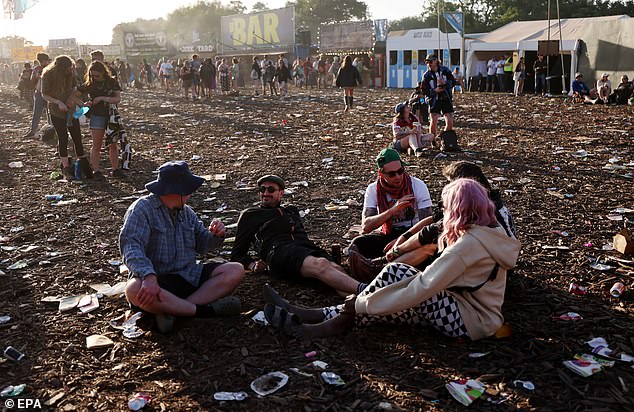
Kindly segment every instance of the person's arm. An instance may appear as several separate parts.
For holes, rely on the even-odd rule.
[[[126,265],[132,273],[142,278],[155,273],[152,261],[145,255],[145,248],[149,242],[151,231],[147,217],[144,212],[135,207],[126,212],[122,229],[119,236],[119,244],[120,252]]]
[[[92,104],[95,105],[99,103],[100,102],[105,102],[109,104],[118,104],[121,100],[121,92],[119,91],[114,91],[114,96],[99,96],[93,99]]]
[[[390,208],[378,214],[378,208],[365,208],[363,212],[362,221],[362,233],[368,233],[378,228],[405,209],[411,206],[414,199],[414,195],[406,195],[400,199]]]
[[[231,261],[239,262],[242,263],[245,269],[251,269],[251,266],[254,260],[248,256],[248,253],[250,246],[259,227],[252,221],[254,216],[248,209],[242,212],[238,220],[238,224],[237,231],[231,254]]]
[[[383,287],[373,292],[357,297],[355,308],[356,313],[375,315],[385,315],[394,313],[417,306],[448,287],[454,280],[462,276],[466,268],[461,256],[446,249],[438,259],[423,272],[419,272],[417,275]]]

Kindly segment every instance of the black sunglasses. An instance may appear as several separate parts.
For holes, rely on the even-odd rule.
[[[259,188],[259,192],[263,194],[264,193],[268,191],[268,193],[273,193],[280,190],[272,186],[260,186]]]
[[[395,177],[398,173],[398,175],[402,175],[405,171],[403,167],[402,167],[395,171],[391,171],[387,172],[386,171],[382,171],[383,174],[386,175],[391,178]]]

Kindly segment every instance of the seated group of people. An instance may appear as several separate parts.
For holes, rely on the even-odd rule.
[[[440,116],[445,117],[445,131],[453,130],[453,90],[456,85],[461,83],[462,78],[456,79],[451,71],[446,67],[441,65],[437,57],[433,54],[426,57],[427,70],[408,100],[397,104],[394,109],[395,114],[392,125],[393,135],[392,147],[399,152],[408,152],[419,157],[432,146],[438,133],[437,126]],[[425,124],[429,123],[429,133],[423,133],[420,121]]]
[[[590,89],[586,84],[582,73],[576,73],[572,86],[573,97],[580,102],[592,104],[617,104],[621,105],[630,104],[634,104],[634,84],[629,79],[627,75],[623,75],[620,82],[616,88],[612,89],[612,85],[608,73],[602,73],[601,79],[597,80],[595,88]]]
[[[207,229],[186,202],[205,180],[194,175],[185,161],[166,162],[159,169],[158,178],[145,186],[152,193],[137,200],[127,210],[120,236],[120,252],[131,273],[125,293],[132,306],[155,315],[158,329],[163,332],[171,330],[175,317],[207,317],[236,315],[241,312],[240,300],[232,294],[248,270],[254,273],[265,272],[290,280],[313,278],[348,296],[344,304],[310,310],[293,306],[266,284],[264,290],[265,316],[271,324],[294,336],[310,338],[338,334],[353,324],[364,325],[375,322],[401,323],[430,325],[447,336],[475,339],[491,336],[503,323],[502,309],[507,271],[515,265],[520,249],[510,215],[478,166],[466,161],[450,165],[444,172],[450,182],[442,191],[443,214],[433,212],[429,191],[423,181],[408,174],[398,152],[388,147],[376,157],[377,179],[366,189],[362,219],[363,235],[354,239],[350,247],[350,275],[325,251],[309,239],[296,206],[282,205],[285,183],[279,176],[267,175],[257,180],[260,204],[243,211],[239,218],[230,262],[197,263],[196,256],[221,245],[225,236],[224,224],[215,218]]]

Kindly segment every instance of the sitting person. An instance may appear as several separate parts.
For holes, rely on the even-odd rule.
[[[410,151],[414,153],[419,158],[424,152],[424,147],[431,147],[434,137],[433,135],[421,135],[421,126],[417,117],[411,113],[411,108],[408,102],[401,102],[396,105],[394,111],[396,115],[393,120],[392,128],[393,130],[393,148],[399,152]]]
[[[378,155],[376,161],[378,172],[377,180],[369,185],[365,192],[362,219],[362,230],[363,234],[355,238],[348,249],[349,255],[350,268],[355,278],[364,281],[371,279],[381,270],[384,264],[371,262],[370,259],[384,256],[386,246],[421,220],[432,214],[432,204],[428,188],[423,181],[406,173],[404,168],[407,164],[402,161],[398,153],[393,149],[383,149]],[[378,228],[382,228],[380,233],[373,232]]]
[[[405,263],[416,266],[427,260],[436,250],[435,244],[442,229],[442,210],[439,215],[434,217],[434,223],[429,223],[432,219],[428,218],[418,222],[415,226],[400,236],[388,250],[385,256],[385,262],[396,262]],[[489,198],[495,205],[495,213],[498,223],[510,238],[517,239],[516,232],[512,215],[504,204],[499,190],[492,189],[488,180],[478,165],[465,161],[459,161],[450,164],[444,168],[443,175],[450,182],[462,178],[473,179],[482,185],[487,191]]]
[[[621,82],[613,91],[609,98],[609,102],[621,105],[625,105],[628,104],[628,100],[631,99],[634,92],[634,86],[626,74],[621,77]]]
[[[238,221],[237,232],[230,260],[241,263],[244,267],[256,273],[260,273],[268,269],[271,273],[287,279],[295,279],[299,277],[316,279],[340,292],[347,294],[358,292],[359,282],[348,276],[340,266],[334,263],[331,256],[325,251],[317,246],[309,239],[301,221],[297,207],[293,206],[280,206],[285,186],[284,181],[279,177],[272,174],[259,178],[258,183],[261,206],[246,209],[241,214]],[[248,254],[251,244],[255,245],[258,259],[252,259]]]
[[[187,203],[193,192],[201,186],[205,179],[192,174],[187,163],[182,160],[164,163],[159,169],[158,179],[145,185],[150,194],[132,203],[125,214],[124,222],[119,238],[120,249],[124,262],[130,270],[130,276],[125,291],[128,302],[144,311],[155,314],[159,331],[165,333],[171,330],[175,317],[208,317],[240,314],[240,300],[236,297],[220,299],[231,294],[243,279],[244,271],[241,265],[233,263],[218,263],[196,264],[196,255],[221,245],[224,241],[225,229],[221,221],[213,220],[207,230]]]
[[[593,101],[590,96],[591,92],[583,80],[583,75],[578,72],[575,75],[575,79],[572,83],[573,98],[582,102],[587,102],[592,103]]]
[[[411,108],[412,113],[421,121],[425,124],[429,124],[429,110],[428,106],[426,102],[426,97],[422,89],[423,85],[421,80],[417,86],[410,96],[409,101]]]
[[[446,209],[443,221],[443,230],[438,239],[438,249],[444,253],[422,272],[411,266],[400,263],[393,263],[386,266],[358,296],[349,296],[343,305],[314,309],[306,309],[292,305],[281,297],[271,287],[265,287],[264,299],[267,303],[264,309],[265,316],[272,326],[279,328],[291,335],[310,339],[338,335],[354,324],[361,326],[377,323],[427,325],[450,337],[477,340],[493,335],[504,321],[501,310],[504,299],[507,271],[515,266],[520,250],[520,242],[508,236],[498,224],[495,215],[495,207],[488,197],[486,189],[472,179],[457,179],[443,188],[442,199]]]
[[[598,80],[596,84],[596,89],[598,96],[598,100],[606,105],[608,103],[608,99],[611,93],[612,93],[611,82],[608,78],[610,74],[606,73],[603,73],[601,79]]]

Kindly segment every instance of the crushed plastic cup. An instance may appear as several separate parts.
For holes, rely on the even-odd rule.
[[[133,395],[128,401],[128,405],[129,409],[133,411],[137,411],[143,409],[146,405],[150,403],[151,399],[150,395],[140,392]]]
[[[586,287],[578,285],[577,283],[573,282],[571,282],[569,286],[569,293],[577,295],[586,295],[588,291]]]
[[[482,396],[485,390],[485,388],[483,384],[477,381],[469,379],[456,380],[445,385],[446,388],[449,392],[457,401],[466,406],[469,406],[475,400]]]
[[[483,357],[487,356],[492,352],[488,351],[490,352],[483,352],[485,353],[477,352],[469,353],[469,358],[474,359],[482,358]]]
[[[4,324],[9,322],[11,319],[11,317],[7,315],[2,315],[4,316],[0,316],[0,324]]]
[[[11,162],[7,165],[11,168],[22,168],[24,166],[22,161],[13,161],[15,162]]]
[[[89,107],[83,106],[82,107],[78,107],[78,108],[73,114],[73,118],[78,119],[82,116],[83,116],[89,111]]]
[[[249,395],[245,392],[241,391],[242,392],[216,392],[214,395],[214,399],[220,401],[240,401],[245,400],[248,396]]]
[[[311,351],[306,353],[303,355],[307,358],[309,358],[317,356],[318,352],[316,351]],[[0,322],[1,324],[1,320]]]
[[[583,320],[583,317],[579,314],[575,312],[567,312],[567,313],[554,317],[556,319],[560,319],[566,321],[572,321]]]
[[[310,365],[317,369],[324,370],[328,368],[329,367],[328,363],[321,361],[317,360],[312,362],[311,361]]]
[[[254,380],[250,385],[251,389],[257,394],[261,396],[265,396],[273,393],[285,386],[288,382],[289,376],[281,372],[277,371],[275,372],[271,372],[260,377]]]
[[[532,382],[528,381],[518,380],[514,380],[513,383],[515,386],[516,387],[523,387],[524,389],[531,390],[535,390],[535,386]]]
[[[20,396],[18,395],[22,394],[26,387],[26,384],[22,384],[18,385],[10,385],[4,388],[0,392],[0,397],[6,398],[11,397]]]
[[[625,286],[622,282],[617,282],[611,287],[610,292],[611,297],[619,298],[622,294],[624,290]]]
[[[327,384],[335,386],[340,386],[345,385],[345,383],[341,377],[335,373],[333,372],[322,372],[321,375],[322,378]]]

